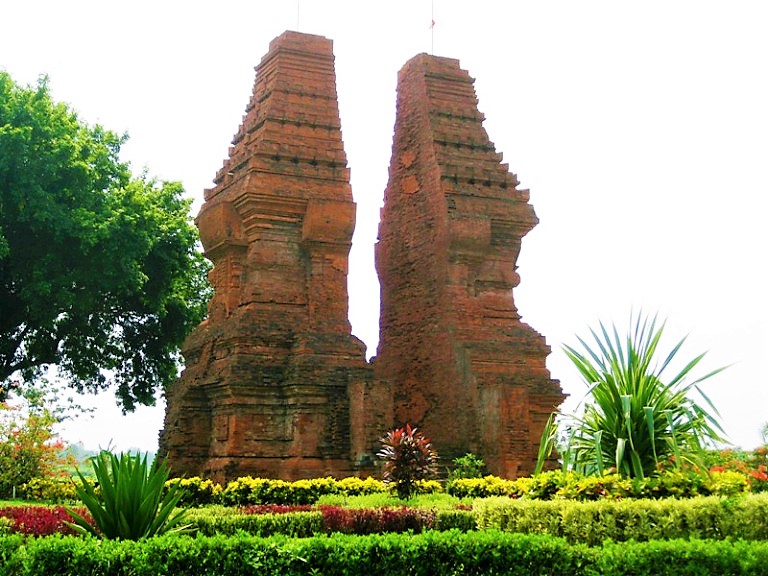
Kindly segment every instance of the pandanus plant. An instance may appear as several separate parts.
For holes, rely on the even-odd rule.
[[[611,469],[626,477],[645,477],[669,461],[700,465],[705,446],[723,440],[716,408],[699,387],[699,383],[724,370],[720,368],[695,379],[690,380],[690,373],[704,357],[703,353],[690,360],[674,375],[666,377],[665,371],[678,353],[685,340],[680,340],[659,364],[659,344],[665,323],[657,324],[657,317],[647,318],[640,315],[625,338],[620,337],[615,324],[610,332],[601,322],[598,331],[590,330],[595,344],[591,346],[578,336],[582,351],[567,345],[563,349],[589,387],[582,415],[560,415],[550,418],[541,440],[537,473],[556,447],[565,467],[586,474],[602,474]],[[696,390],[704,403],[698,403],[690,396]]]
[[[417,481],[429,479],[435,476],[437,471],[438,456],[429,439],[416,428],[407,423],[406,426],[389,431],[380,441],[383,446],[377,455],[384,462],[382,472],[384,482],[394,486],[399,498],[407,500],[417,492],[418,488]]]
[[[164,485],[170,473],[165,463],[148,465],[146,455],[123,453],[118,456],[107,450],[103,450],[91,460],[94,474],[97,484],[93,484],[77,469],[80,484],[76,486],[77,494],[93,518],[95,525],[73,510],[67,510],[75,522],[68,524],[76,531],[112,539],[136,540],[166,533],[187,531],[190,527],[181,524],[186,511],[175,509],[182,495],[176,484],[166,491]]]

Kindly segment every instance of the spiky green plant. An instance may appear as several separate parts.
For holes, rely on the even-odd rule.
[[[560,415],[559,426],[551,418],[543,434],[537,472],[556,444],[566,468],[588,474],[602,474],[610,468],[627,477],[645,477],[665,462],[700,464],[705,446],[723,440],[717,410],[697,385],[725,369],[721,368],[689,381],[691,372],[706,354],[700,354],[688,362],[673,376],[666,378],[665,371],[678,353],[685,340],[680,340],[659,364],[659,344],[666,323],[657,324],[657,317],[650,318],[639,315],[625,338],[621,338],[615,325],[610,332],[601,322],[599,332],[590,330],[595,343],[591,346],[578,336],[582,352],[566,344],[563,349],[589,387],[582,416]],[[690,395],[695,390],[702,396],[703,404],[697,403]]]
[[[189,526],[181,525],[186,510],[175,510],[181,496],[177,484],[164,491],[169,472],[165,463],[148,465],[147,455],[123,453],[118,456],[107,450],[103,450],[91,460],[96,484],[92,483],[77,469],[80,482],[76,487],[77,494],[92,516],[95,526],[72,510],[68,510],[74,521],[70,526],[83,534],[91,534],[111,539],[135,540],[166,533],[187,531]]]
[[[417,492],[418,488],[417,481],[433,478],[437,473],[438,456],[429,439],[416,428],[406,424],[406,426],[389,431],[381,440],[382,448],[376,455],[384,462],[382,471],[384,483],[393,485],[398,495],[402,499],[407,500]]]

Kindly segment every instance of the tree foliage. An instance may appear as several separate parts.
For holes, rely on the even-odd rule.
[[[664,323],[657,325],[657,319],[641,316],[635,320],[633,329],[622,339],[615,326],[609,331],[601,322],[599,331],[590,330],[595,344],[591,346],[579,336],[582,351],[567,345],[564,350],[589,388],[582,415],[561,415],[558,425],[551,417],[542,438],[537,472],[556,444],[566,467],[585,474],[602,474],[611,468],[623,476],[641,478],[657,470],[659,466],[671,461],[677,464],[685,462],[700,466],[704,447],[721,439],[722,430],[716,419],[716,409],[697,384],[724,370],[720,368],[690,381],[690,374],[705,355],[701,354],[687,362],[674,376],[666,377],[667,368],[677,355],[686,338],[681,339],[659,363],[659,343],[663,333]],[[691,396],[695,390],[701,395],[703,403],[696,402]]]
[[[32,381],[45,367],[55,366],[74,388],[95,391],[116,383],[119,403],[129,411],[137,403],[152,404],[156,387],[169,383],[177,374],[178,349],[189,330],[203,318],[208,297],[207,264],[196,249],[197,232],[189,217],[190,200],[184,199],[180,183],[154,181],[145,174],[133,176],[128,165],[119,161],[119,150],[126,139],[100,127],[87,125],[65,104],[53,102],[45,78],[33,87],[18,86],[7,73],[0,71],[0,383],[16,378]]]

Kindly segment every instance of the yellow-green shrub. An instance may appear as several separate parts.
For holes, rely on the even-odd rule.
[[[436,494],[444,492],[442,484],[435,480],[418,480],[415,482],[417,489],[417,494]]]
[[[565,537],[569,542],[596,545],[610,539],[615,541],[669,539],[722,539],[726,538],[760,540],[768,538],[768,496],[762,494],[752,495],[747,494],[736,498],[724,498],[711,496],[682,499],[638,499],[590,501],[513,499],[500,497],[476,500],[472,507],[479,529],[500,529],[505,531]]]
[[[27,500],[42,501],[56,503],[69,502],[78,500],[78,498],[73,481],[70,477],[39,477],[31,479],[20,487],[20,496]]]
[[[385,492],[386,488],[383,482],[372,477],[368,477],[364,479],[357,477],[347,477],[336,481],[338,493],[350,496],[364,495],[369,494]]]
[[[223,490],[221,485],[210,480],[204,480],[198,476],[187,478],[173,478],[166,481],[165,486],[166,491],[175,485],[178,485],[178,490],[181,495],[180,504],[188,506],[202,506],[216,503],[220,501]]]
[[[311,504],[317,501],[320,496],[328,494],[334,494],[338,491],[336,480],[331,477],[317,478],[303,480],[298,480],[291,483],[286,483],[286,486],[281,486],[281,490],[278,494],[285,499],[278,501],[276,498],[273,502],[283,504]]]
[[[629,479],[616,474],[584,476],[573,472],[551,471],[531,477],[523,477],[513,480],[505,480],[495,476],[470,479],[458,479],[448,483],[447,492],[454,496],[476,498],[494,496],[506,496],[514,498],[591,500],[625,498],[688,498],[707,495],[730,496],[750,492],[752,484],[748,475],[742,472],[730,470],[705,473],[692,470],[672,469],[650,477]]]
[[[235,505],[264,504],[313,504],[320,496],[339,493],[339,482],[330,477],[299,480],[293,482],[247,477],[241,477],[228,483],[221,494],[221,500],[224,504]],[[364,490],[369,486],[364,481],[359,484],[350,482],[355,487]]]
[[[750,490],[750,483],[748,477],[743,473],[735,471],[729,471],[719,471],[711,472],[707,483],[707,487],[710,494],[722,496],[730,496],[746,492]]]
[[[255,478],[247,477],[240,477],[233,481],[229,482],[222,492],[222,500],[224,504],[233,505],[243,505],[263,503],[267,502],[264,498],[267,492],[270,480],[261,478]]]
[[[460,498],[481,498],[493,496],[517,496],[517,490],[513,481],[503,479],[496,476],[490,475],[483,478],[462,478],[454,480],[447,485],[447,492],[451,495]]]
[[[622,498],[632,495],[633,487],[632,479],[623,478],[617,474],[612,474],[603,476],[592,476],[580,477],[572,474],[563,485],[559,488],[555,494],[555,498],[563,498],[577,500],[598,500],[604,498]]]
[[[474,501],[472,510],[479,530],[494,528],[509,532],[516,532],[532,534],[544,534],[561,535],[561,513],[563,502],[525,499],[513,499],[497,496]]]
[[[14,521],[10,518],[0,517],[0,535],[10,534],[14,525]]]

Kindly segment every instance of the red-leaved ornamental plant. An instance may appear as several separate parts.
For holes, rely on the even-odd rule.
[[[394,429],[389,432],[380,440],[382,447],[377,456],[384,461],[382,473],[384,482],[388,484],[393,484],[398,495],[402,499],[407,500],[418,490],[417,481],[430,479],[436,475],[438,460],[437,452],[432,448],[431,441],[416,428],[406,423],[405,427]]]
[[[319,506],[323,516],[325,530],[329,533],[341,533],[361,535],[389,532],[396,532],[401,533],[411,531],[417,534],[428,529],[434,528],[436,521],[436,513],[432,510],[423,510],[416,508],[403,507],[397,508],[367,508],[355,509],[336,506]]]
[[[41,506],[7,506],[0,509],[0,518],[6,518],[11,520],[10,532],[36,536],[47,536],[58,533],[65,534],[76,534],[74,530],[67,525],[70,516],[64,507],[60,506],[53,507]],[[85,517],[90,520],[90,516],[84,508],[79,508],[78,512]]]

